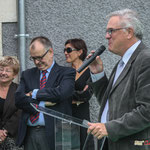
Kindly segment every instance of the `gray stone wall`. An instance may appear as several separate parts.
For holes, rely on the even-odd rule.
[[[88,50],[96,49],[103,44],[107,47],[107,42],[105,39],[105,31],[107,22],[106,17],[107,14],[118,9],[129,8],[136,10],[139,14],[142,21],[144,25],[144,36],[143,40],[146,45],[149,45],[150,33],[149,24],[150,26],[150,9],[149,11],[150,5],[150,0],[90,0],[25,0],[26,18],[26,32],[31,36],[27,39],[26,62],[27,68],[34,66],[29,60],[28,46],[30,41],[33,37],[41,35],[46,36],[52,41],[55,54],[55,59],[59,64],[66,65],[65,58],[63,53],[64,45],[65,41],[70,38],[80,38],[84,39],[88,47]],[[4,23],[2,26],[3,40],[3,49],[4,55],[14,55],[19,57],[18,51],[17,39],[14,38],[14,34],[17,34],[17,23]],[[102,56],[102,60],[103,60],[106,73],[109,76],[116,61],[120,58],[111,53],[106,50]],[[95,120],[97,117],[99,107],[96,101],[94,99],[91,103],[91,108],[92,120]]]

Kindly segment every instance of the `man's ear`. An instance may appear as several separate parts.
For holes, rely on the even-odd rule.
[[[52,55],[53,57],[54,53],[53,48],[49,48],[50,55]]]
[[[128,33],[127,38],[130,39],[134,36],[134,29],[133,28],[129,28],[127,29]]]
[[[53,48],[49,48],[49,51],[53,53]]]

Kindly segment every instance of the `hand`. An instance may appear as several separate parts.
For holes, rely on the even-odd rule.
[[[77,106],[85,102],[83,101],[74,101],[73,99],[72,104],[76,104]]]
[[[7,135],[7,131],[5,130],[0,130],[0,143],[1,143],[6,139]]]
[[[72,99],[72,104],[76,104],[78,102],[73,100]]]
[[[31,96],[32,98],[32,91],[28,92],[30,93],[26,93],[26,96]]]
[[[96,138],[100,139],[104,137],[104,136],[108,136],[107,130],[106,129],[105,124],[101,123],[88,123],[89,127],[88,129],[88,133],[90,133],[96,137]]]
[[[103,71],[103,63],[99,56],[96,57],[96,58],[89,66],[90,71],[94,74],[95,74],[99,73]],[[92,50],[91,52],[87,57],[87,59],[91,57],[94,53],[95,51]]]
[[[82,90],[85,91],[88,89],[89,85],[85,85],[84,89]]]
[[[3,132],[6,137],[8,133],[8,131],[4,129]]]

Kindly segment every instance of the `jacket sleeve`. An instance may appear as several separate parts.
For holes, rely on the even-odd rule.
[[[26,95],[27,92],[30,92],[28,91],[26,91],[24,72],[22,72],[22,73],[19,86],[18,87],[15,94],[15,104],[17,108],[21,109],[26,112],[31,114],[35,114],[36,112],[34,109],[30,104],[31,103],[37,103],[35,99],[34,101],[31,97],[27,96]]]
[[[92,96],[93,94],[93,90],[91,86],[88,86],[88,87],[85,91],[81,90],[83,91],[76,90],[74,91],[73,96],[73,100],[75,101],[88,102]],[[90,81],[91,81],[91,78],[89,78],[87,82],[85,81],[87,83]],[[87,85],[89,84],[86,84],[86,86]]]
[[[92,87],[93,91],[93,92],[99,103],[101,106],[101,101],[104,95],[108,85],[108,80],[106,76],[105,74],[104,77],[103,77],[97,81],[92,83],[92,82],[87,83]]]
[[[3,128],[6,129],[11,136],[16,136],[17,134],[18,129],[19,125],[19,121],[21,116],[21,110],[19,110],[16,108],[15,112],[10,115],[12,116],[8,119],[6,121],[3,125]]]
[[[66,68],[68,69],[61,70],[63,71],[59,70],[60,71],[58,76],[55,82],[55,85],[51,87],[47,87],[49,86],[43,88],[43,89],[38,90],[36,97],[38,101],[42,100],[43,101],[49,101],[55,103],[59,103],[64,100],[67,100],[67,98],[71,97],[73,93],[74,89],[75,79],[75,73],[76,73],[74,69],[70,68]]]

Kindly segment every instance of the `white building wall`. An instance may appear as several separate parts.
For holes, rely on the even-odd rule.
[[[16,0],[0,0],[0,56],[4,55],[3,54],[2,43],[2,23],[17,22],[17,12],[16,5],[17,7],[16,2]]]

